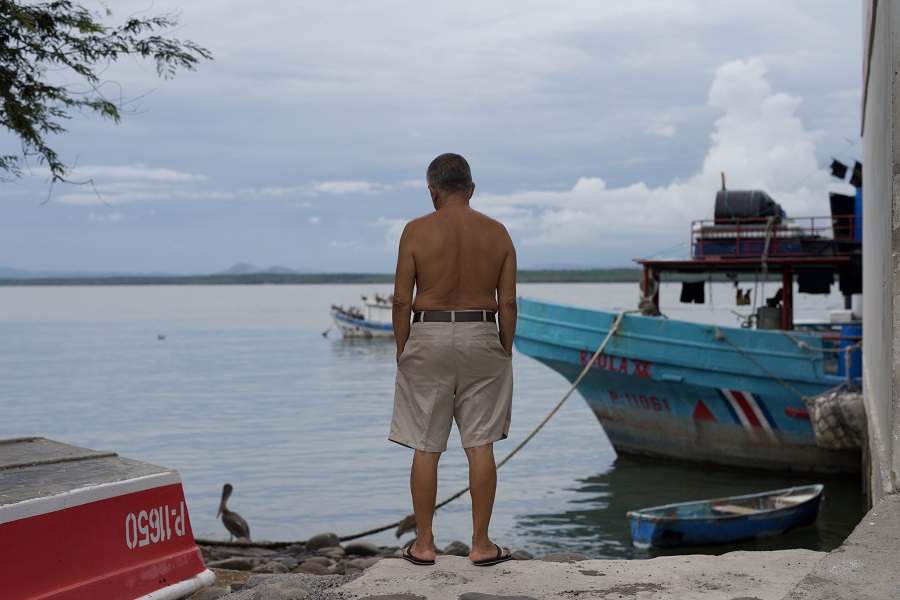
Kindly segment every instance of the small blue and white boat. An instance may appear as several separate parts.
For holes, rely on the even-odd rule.
[[[345,338],[393,338],[392,315],[392,296],[385,297],[375,294],[373,299],[363,296],[363,309],[353,306],[346,308],[334,304],[331,308],[331,315],[335,324]]]
[[[811,399],[839,386],[861,387],[861,325],[847,309],[830,321],[805,328],[793,323],[793,289],[800,277],[828,283],[837,275],[849,306],[851,294],[861,293],[861,241],[856,234],[856,215],[791,219],[763,192],[718,192],[715,221],[692,225],[692,257],[684,260],[637,260],[643,267],[641,314],[625,314],[523,298],[519,298],[516,349],[551,367],[573,383],[585,372],[578,390],[600,422],[617,453],[749,469],[853,475],[861,471],[861,454],[858,447],[837,450],[818,446],[813,421]],[[763,281],[775,274],[783,289],[753,313],[747,327],[729,327],[664,318],[659,311],[659,282],[663,274],[701,282],[712,274]],[[608,335],[609,341],[600,354],[595,354]]]
[[[704,546],[739,542],[782,534],[792,529],[813,523],[817,517],[823,489],[823,484],[809,485],[738,496],[669,504],[626,512],[634,545],[643,548],[666,548],[688,546]]]

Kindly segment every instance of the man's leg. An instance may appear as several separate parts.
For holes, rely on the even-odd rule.
[[[434,537],[432,527],[436,501],[438,464],[441,453],[415,450],[410,477],[410,486],[417,530],[416,542],[410,550],[414,556],[423,560],[431,560],[435,558],[434,543]]]
[[[488,444],[465,449],[469,463],[469,471],[470,493],[472,501],[473,534],[470,559],[476,561],[496,557],[498,549],[490,539],[488,533],[496,491],[497,480],[495,459],[493,453],[493,444]]]

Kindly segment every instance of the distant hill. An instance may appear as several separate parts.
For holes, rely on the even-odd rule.
[[[245,263],[238,263],[227,269],[215,274],[220,275],[242,275],[259,272],[260,270],[252,265]]]
[[[277,265],[272,266],[266,269],[261,269],[253,265],[246,263],[239,263],[223,271],[214,274],[217,275],[245,275],[265,273],[268,274],[282,274],[286,275],[293,274],[310,273],[307,271],[300,271]]]
[[[262,269],[248,263],[238,263],[226,269],[212,274],[182,275],[163,273],[80,272],[30,271],[0,266],[0,285],[193,285],[216,284],[250,285],[263,283],[286,284],[319,283],[394,283],[394,273],[318,273],[298,271],[277,265]],[[520,283],[626,283],[640,281],[641,270],[637,268],[615,269],[544,268],[520,270],[517,278]]]
[[[104,272],[70,271],[33,271],[4,267],[0,267],[0,280],[21,280],[44,279],[62,280],[75,279],[85,279],[160,278],[235,276],[266,274],[272,274],[287,275],[309,273],[276,265],[266,269],[262,269],[247,263],[238,263],[227,269],[216,273],[191,275],[177,274],[162,272],[140,273],[112,271]]]
[[[0,285],[191,285],[220,284],[242,285],[265,284],[306,284],[361,283],[393,284],[393,273],[305,273],[278,266],[274,266],[264,270],[245,263],[239,263],[221,272],[205,275],[140,274],[106,273],[76,273],[36,272],[0,267]],[[620,269],[558,269],[520,270],[517,275],[518,283],[562,283],[635,282],[640,280],[641,270],[636,268]]]

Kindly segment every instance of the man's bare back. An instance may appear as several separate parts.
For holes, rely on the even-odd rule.
[[[416,293],[413,310],[498,310],[496,294],[501,272],[509,252],[508,235],[503,225],[464,205],[457,204],[442,207],[442,209],[412,222],[408,230],[410,246],[416,266]]]
[[[411,310],[490,310],[498,312],[498,322],[501,342],[507,354],[511,355],[516,321],[516,296],[515,287],[516,265],[515,249],[506,228],[499,222],[469,207],[469,201],[474,192],[474,183],[467,189],[447,192],[428,185],[436,211],[408,223],[401,236],[395,280],[393,323],[399,358],[408,337]]]

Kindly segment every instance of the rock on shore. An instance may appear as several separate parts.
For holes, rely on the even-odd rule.
[[[273,543],[263,544],[212,542],[197,541],[207,567],[217,575],[213,586],[199,590],[190,596],[190,600],[211,600],[219,598],[226,600],[335,600],[341,597],[332,590],[351,581],[383,559],[400,557],[400,546],[380,546],[364,541],[352,541],[342,546],[337,535],[333,533],[323,533],[312,537],[304,543],[282,544]],[[457,541],[450,544],[438,554],[461,556],[468,556],[469,546]],[[527,560],[533,557],[526,552],[516,551],[513,558]]]
[[[459,600],[557,600],[561,598],[640,598],[644,600],[744,600],[781,600],[826,554],[808,550],[790,550],[766,552],[733,552],[721,555],[691,555],[663,556],[646,560],[592,560],[577,553],[561,553],[535,558],[523,551],[512,552],[516,560],[487,568],[474,566],[468,559],[468,547],[455,541],[441,551],[434,566],[417,566],[400,559],[400,547],[379,547],[362,541],[341,546],[331,534],[322,534],[303,544],[199,544],[207,565],[217,576],[214,586],[196,591],[189,600]]]

